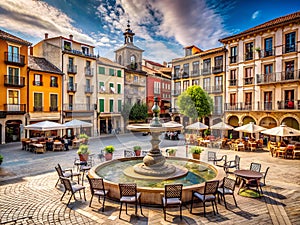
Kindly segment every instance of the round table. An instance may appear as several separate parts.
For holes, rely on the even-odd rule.
[[[237,177],[241,178],[242,181],[239,188],[238,193],[239,193],[241,188],[244,186],[245,182],[245,180],[256,180],[257,189],[260,195],[259,186],[259,181],[263,176],[263,174],[259,172],[250,170],[237,170],[233,172]]]

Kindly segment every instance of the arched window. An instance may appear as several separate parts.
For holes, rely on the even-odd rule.
[[[122,56],[120,54],[118,58],[118,62],[121,66],[122,64]]]
[[[136,58],[133,54],[130,58],[131,65],[131,69],[135,69],[133,70],[137,69],[137,67]]]

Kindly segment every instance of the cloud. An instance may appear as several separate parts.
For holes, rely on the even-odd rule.
[[[260,15],[261,12],[262,11],[258,10],[253,13],[251,18],[254,20],[255,19]]]

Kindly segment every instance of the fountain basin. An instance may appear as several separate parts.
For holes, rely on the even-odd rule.
[[[187,168],[189,172],[184,177],[172,179],[166,179],[162,181],[161,179],[151,179],[128,176],[122,172],[127,168],[143,162],[143,157],[133,157],[129,158],[124,158],[112,160],[95,166],[90,170],[89,175],[92,177],[104,177],[105,188],[109,190],[108,198],[109,197],[118,201],[120,197],[118,183],[128,183],[133,182],[137,183],[138,191],[141,192],[141,203],[147,205],[161,205],[161,195],[164,191],[164,184],[181,183],[185,186],[183,188],[182,199],[183,202],[190,202],[192,195],[192,190],[200,190],[204,188],[205,181],[212,180],[217,180],[221,181],[226,175],[223,169],[198,160],[176,157],[166,157],[166,162],[172,164]]]

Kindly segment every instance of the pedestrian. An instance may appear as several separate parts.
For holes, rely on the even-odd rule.
[[[68,145],[69,147],[69,142],[66,136],[67,135],[63,136],[63,139],[62,139],[65,149],[65,151],[68,151],[69,149]]]

